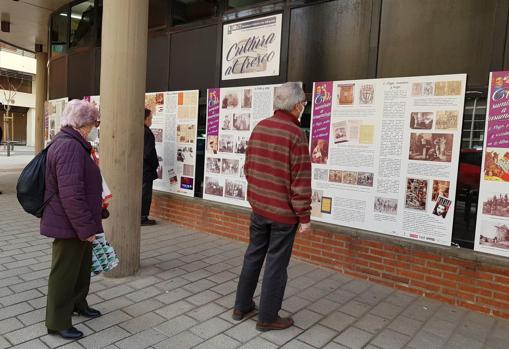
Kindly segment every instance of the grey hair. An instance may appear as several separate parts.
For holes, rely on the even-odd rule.
[[[280,86],[275,88],[274,108],[277,110],[281,110],[289,112],[293,109],[296,104],[305,100],[306,96],[303,90],[300,82],[288,82]]]

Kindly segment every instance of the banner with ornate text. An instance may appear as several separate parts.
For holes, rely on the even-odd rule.
[[[252,19],[245,21],[230,23],[223,26],[222,80],[228,80],[279,75],[281,42],[282,22],[282,14],[277,14],[270,16]]]
[[[475,250],[488,253],[509,257],[509,70],[500,72],[491,72],[490,77],[490,89],[488,97],[488,105],[486,121],[480,184],[476,227]]]

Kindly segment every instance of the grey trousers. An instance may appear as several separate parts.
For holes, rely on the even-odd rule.
[[[243,267],[240,276],[236,295],[235,308],[245,312],[250,307],[264,261],[266,258],[266,264],[262,284],[261,298],[259,308],[259,321],[268,323],[275,322],[281,307],[287,281],[287,269],[291,255],[298,224],[292,225],[282,224],[271,221],[253,213],[251,217],[249,245],[245,253]]]

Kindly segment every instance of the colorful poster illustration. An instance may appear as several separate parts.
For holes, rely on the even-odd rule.
[[[282,14],[274,15],[226,24],[223,27],[222,77],[222,80],[228,80],[269,76],[279,76],[281,43],[282,23]]]
[[[204,199],[241,206],[250,207],[247,198],[247,183],[243,171],[248,140],[252,131],[258,122],[273,115],[274,88],[280,85],[266,85],[264,86],[255,86],[209,89],[207,93],[207,134],[205,154],[203,194]]]
[[[490,86],[486,121],[482,164],[476,227],[475,250],[492,254],[509,257],[509,71],[502,71],[490,73]]]
[[[457,176],[466,80],[466,74],[344,81],[314,82],[310,148],[312,164],[312,220],[363,229],[443,245],[450,245],[451,241]]]
[[[50,142],[60,130],[61,126],[61,119],[65,106],[67,105],[68,99],[66,96],[65,98],[55,99],[46,101],[44,111],[45,111],[44,120],[44,138],[46,144]]]

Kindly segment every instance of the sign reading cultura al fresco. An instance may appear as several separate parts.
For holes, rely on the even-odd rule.
[[[486,121],[480,186],[476,228],[475,250],[498,255],[509,257],[509,71],[490,73],[490,87]]]
[[[228,80],[279,75],[280,57],[282,21],[282,14],[275,15],[227,24],[223,26],[222,80]]]

